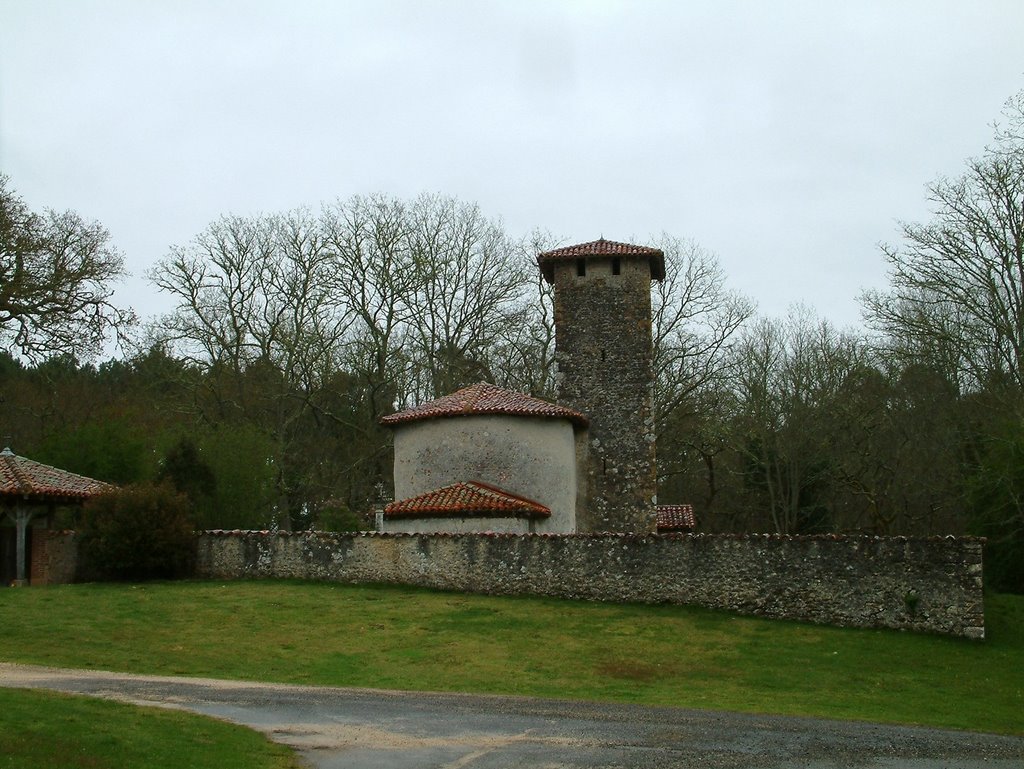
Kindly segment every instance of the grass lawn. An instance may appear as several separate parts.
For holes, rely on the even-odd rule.
[[[122,769],[165,769],[181,767],[192,769],[297,769],[300,765],[289,749],[269,742],[262,736],[248,729],[181,712],[136,707],[100,700],[33,691],[0,689],[0,769]]]
[[[853,630],[743,617],[688,607],[597,604],[546,599],[475,596],[396,587],[359,587],[314,583],[265,581],[168,583],[137,585],[82,585],[0,591],[0,627],[4,628],[3,660],[46,665],[281,682],[421,690],[485,692],[820,716],[1024,734],[1024,596],[991,595],[986,604],[988,641],[980,642],[891,631]]]

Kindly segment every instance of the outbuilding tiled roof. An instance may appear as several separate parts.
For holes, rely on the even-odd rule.
[[[554,262],[597,256],[636,258],[645,258],[649,260],[652,279],[661,280],[665,278],[664,252],[656,248],[601,239],[598,240],[559,248],[540,253],[537,257],[537,262],[545,278],[550,284],[554,280]]]
[[[411,498],[390,503],[384,508],[384,517],[388,519],[434,517],[500,517],[541,518],[550,516],[550,509],[532,500],[502,490],[481,482],[458,482]]]
[[[672,531],[693,530],[695,526],[695,518],[692,504],[681,504],[679,505],[660,505],[656,507],[658,531]]]
[[[83,500],[110,489],[109,485],[103,482],[40,463],[14,454],[8,447],[0,453],[0,499],[8,500],[19,499],[38,502],[57,502]]]
[[[580,412],[520,393],[504,389],[488,383],[481,382],[464,388],[442,397],[382,418],[380,424],[391,425],[427,419],[479,415],[508,415],[566,419],[578,427],[587,427],[588,418]]]

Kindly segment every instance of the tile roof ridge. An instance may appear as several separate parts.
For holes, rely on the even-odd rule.
[[[503,389],[491,383],[481,381],[455,391],[452,395],[461,392],[471,393],[469,403],[475,406],[486,394],[503,391]]]
[[[481,481],[465,481],[464,483],[493,492],[495,492],[505,497],[525,502],[546,509],[546,507],[536,500],[507,490],[491,484]]]
[[[13,480],[16,494],[23,495],[29,494],[36,491],[35,487],[30,478],[25,472],[21,465],[17,460],[32,461],[14,454],[8,447],[4,453],[0,455],[4,464]]]

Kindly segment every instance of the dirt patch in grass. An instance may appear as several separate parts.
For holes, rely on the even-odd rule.
[[[663,670],[653,665],[640,662],[609,662],[598,666],[597,671],[598,675],[622,680],[642,682],[650,682],[655,680],[660,676],[664,674]]]

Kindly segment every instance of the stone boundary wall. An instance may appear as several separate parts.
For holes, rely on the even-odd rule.
[[[982,582],[982,540],[970,538],[884,538],[860,536],[690,535],[617,535],[410,534],[210,531],[198,536],[197,576],[214,579],[275,577],[358,583],[401,584],[484,594],[531,595],[618,602],[689,604],[753,615],[844,626],[895,628],[983,639],[984,633]]]

